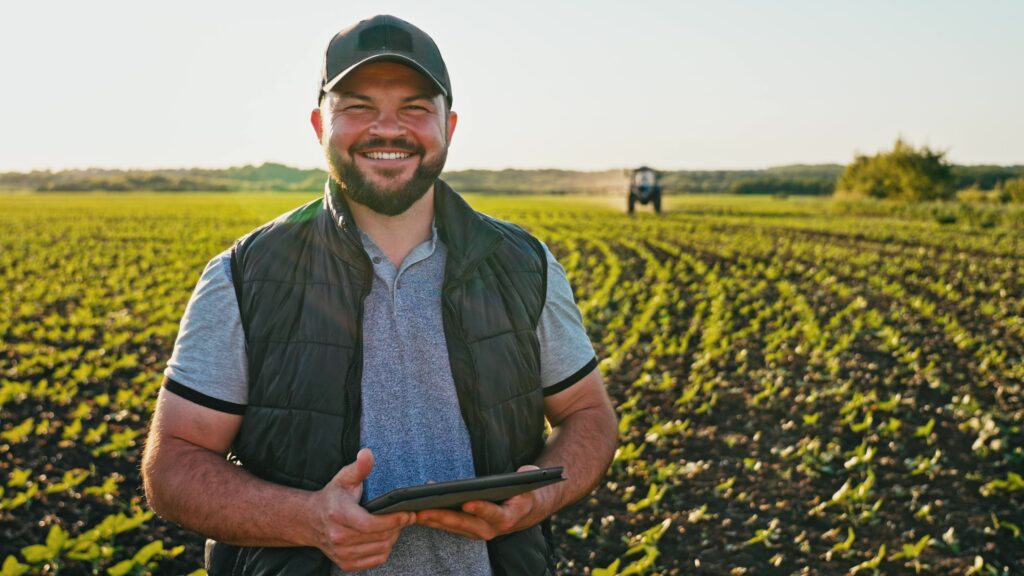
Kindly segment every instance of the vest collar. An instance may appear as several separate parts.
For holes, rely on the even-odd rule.
[[[448,277],[456,281],[471,270],[482,260],[492,253],[504,238],[496,226],[470,207],[468,203],[445,182],[439,179],[435,182],[434,197],[434,209],[438,232],[448,249]]]
[[[448,249],[448,261],[449,277],[457,280],[495,250],[503,238],[500,231],[484,217],[471,208],[468,203],[445,182],[437,179],[434,188],[434,203],[435,223],[440,237]],[[359,231],[345,199],[334,180],[329,177],[325,185],[324,208],[322,213],[330,224],[328,234],[342,241],[347,249],[338,255],[345,260],[363,268],[365,257]]]
[[[373,269],[363,248],[359,230],[344,198],[333,179],[328,178],[324,188],[323,208],[320,212],[319,227],[320,233],[333,253],[341,259],[364,273],[370,273]]]

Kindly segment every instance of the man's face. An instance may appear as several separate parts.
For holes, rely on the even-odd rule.
[[[428,191],[442,171],[457,117],[446,110],[444,98],[430,80],[412,68],[393,62],[376,62],[361,66],[346,76],[325,99],[325,105],[313,113],[313,125],[324,148],[331,176],[339,183],[348,198],[379,213],[393,216],[404,212]]]

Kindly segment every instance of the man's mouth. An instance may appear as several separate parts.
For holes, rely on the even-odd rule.
[[[369,151],[361,153],[365,157],[374,160],[400,160],[408,158],[412,156],[412,154],[407,152],[391,152]]]

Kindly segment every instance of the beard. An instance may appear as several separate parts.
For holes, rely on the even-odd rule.
[[[400,215],[425,195],[442,172],[446,159],[447,149],[443,148],[434,159],[425,158],[423,148],[403,139],[394,140],[372,139],[352,146],[349,150],[349,159],[345,159],[330,145],[325,146],[327,162],[330,175],[338,184],[343,194],[350,200],[363,205],[377,213],[389,216]],[[421,161],[408,181],[379,185],[371,181],[364,172],[355,165],[355,156],[363,150],[376,147],[386,147],[390,149],[403,151],[420,157]],[[386,182],[391,181],[398,177],[402,169],[377,170]]]

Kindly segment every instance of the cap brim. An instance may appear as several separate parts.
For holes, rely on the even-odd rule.
[[[392,61],[411,66],[431,80],[446,99],[450,101],[450,95],[441,82],[432,74],[416,61],[408,57],[401,54],[391,53],[379,53],[368,57],[349,67],[338,74],[325,83],[322,89],[323,94],[332,91],[337,84],[347,75],[357,68],[369,63],[379,61]]]

